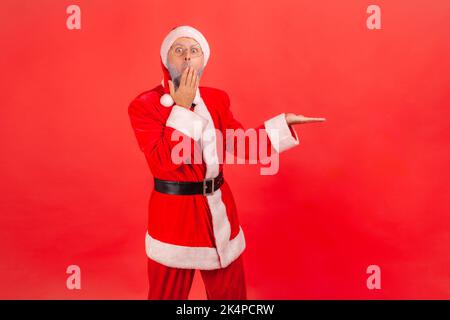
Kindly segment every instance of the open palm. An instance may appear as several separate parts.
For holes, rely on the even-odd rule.
[[[307,117],[302,115],[298,115],[293,113],[286,113],[285,115],[287,123],[290,125],[299,124],[311,123],[316,122],[322,122],[326,121],[326,118],[319,118]]]

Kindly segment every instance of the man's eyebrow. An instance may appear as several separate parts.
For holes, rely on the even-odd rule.
[[[174,43],[172,46],[174,47],[179,45],[180,46],[185,46],[183,44],[179,43]],[[196,46],[200,47],[200,45],[199,44],[195,44],[189,47],[191,47],[191,48]]]

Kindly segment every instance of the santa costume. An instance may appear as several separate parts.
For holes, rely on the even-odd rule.
[[[247,299],[242,254],[246,246],[244,234],[239,222],[234,199],[223,173],[223,162],[218,161],[220,155],[237,152],[235,145],[231,147],[225,129],[243,129],[242,125],[234,118],[230,108],[230,99],[225,91],[209,87],[198,86],[192,108],[188,108],[176,105],[169,93],[168,81],[170,77],[167,65],[167,53],[176,39],[180,37],[191,37],[199,43],[203,52],[205,66],[210,56],[210,47],[204,36],[195,28],[188,26],[180,26],[171,30],[164,40],[160,50],[163,79],[161,85],[140,94],[129,104],[128,111],[132,127],[140,149],[144,154],[153,177],[159,181],[170,181],[181,184],[185,182],[199,182],[206,186],[204,192],[199,194],[174,194],[152,190],[148,206],[148,227],[145,236],[145,247],[148,258],[149,299],[187,299],[195,270],[200,270],[206,289],[208,299]],[[268,156],[275,152],[280,153],[299,144],[299,139],[293,127],[287,124],[284,112],[264,122],[256,131],[267,133]],[[174,162],[171,156],[173,148],[180,142],[182,138],[191,142],[191,152],[181,154],[183,161]],[[220,188],[211,184],[220,175]],[[200,156],[203,161],[197,164],[194,158]],[[223,135],[210,134],[218,129]],[[244,158],[250,158],[247,147]],[[181,139],[173,139],[174,132]]]

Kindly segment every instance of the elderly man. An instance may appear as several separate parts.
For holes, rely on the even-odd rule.
[[[154,178],[154,189],[151,194],[148,209],[148,226],[145,238],[145,246],[148,259],[149,299],[187,299],[195,271],[200,270],[208,299],[247,299],[246,287],[242,254],[245,248],[244,234],[239,222],[235,203],[229,187],[223,175],[223,163],[218,161],[218,155],[225,152],[249,159],[249,148],[244,150],[245,154],[237,154],[234,144],[230,144],[228,131],[243,129],[230,110],[230,101],[226,92],[215,88],[199,86],[200,79],[210,55],[210,48],[204,36],[195,28],[188,26],[180,26],[171,30],[163,41],[160,52],[163,75],[162,84],[137,96],[128,106],[128,113],[139,147],[144,154]],[[310,118],[292,113],[282,113],[264,122],[256,131],[266,133],[267,156],[278,154],[299,144],[298,136],[292,125],[306,123],[324,121],[324,118]],[[181,161],[174,161],[174,150],[180,142],[179,137],[189,142],[191,148],[182,150]],[[265,135],[257,134],[258,146]],[[194,161],[200,157],[202,162]],[[214,134],[221,132],[225,135]]]

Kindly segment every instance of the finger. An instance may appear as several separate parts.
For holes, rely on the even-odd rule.
[[[169,86],[170,94],[173,98],[174,95],[174,91],[175,92],[173,84],[171,80],[168,81]]]
[[[319,119],[310,118],[306,119],[297,119],[292,122],[300,124],[305,123],[322,122],[326,120]]]
[[[195,88],[196,79],[197,77],[197,73],[195,69],[196,68],[192,68],[192,75],[191,84],[190,84],[192,88]]]
[[[194,68],[193,73],[191,84],[191,86],[194,90],[195,88],[195,87],[197,80],[197,73]]]
[[[180,86],[182,85],[184,86],[186,82],[186,78],[188,70],[188,68],[185,68],[183,71],[180,81]]]
[[[190,67],[188,67],[190,66],[186,67],[185,71],[186,73],[183,83],[183,84],[185,87],[187,83],[187,79],[189,75]]]
[[[304,122],[311,121],[324,121],[327,119],[323,118],[312,117],[308,117],[301,115],[294,115],[293,118],[294,121],[306,121]]]
[[[190,67],[189,66],[188,74],[186,80],[186,86],[190,87],[191,86],[192,76],[193,73],[192,70],[194,68]]]
[[[199,86],[200,77],[197,75],[196,74],[195,88],[196,90]]]
[[[307,121],[316,121],[314,122],[319,121],[326,121],[326,118],[306,118]]]

